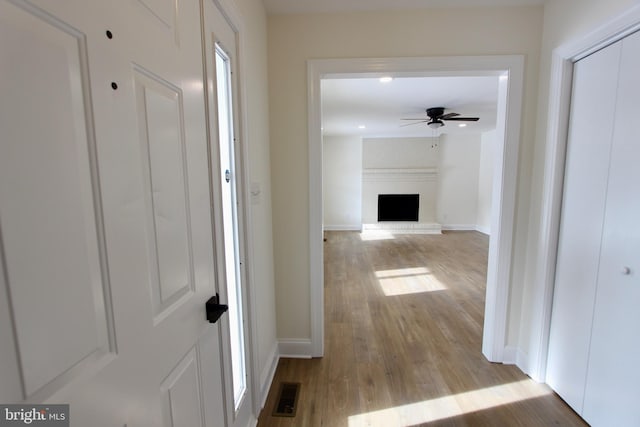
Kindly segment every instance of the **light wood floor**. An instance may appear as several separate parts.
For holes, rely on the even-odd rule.
[[[387,240],[363,240],[358,232],[328,232],[325,244],[325,357],[311,360],[291,359],[280,360],[267,402],[258,422],[260,427],[283,426],[378,426],[383,427],[425,425],[470,426],[586,426],[565,403],[545,386],[533,383],[517,367],[488,363],[481,353],[481,348],[488,238],[478,232],[449,232],[442,235],[406,235]],[[270,416],[282,381],[302,383],[297,413],[293,419]]]

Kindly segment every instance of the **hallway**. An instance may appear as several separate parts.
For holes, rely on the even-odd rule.
[[[488,363],[481,352],[488,237],[478,232],[447,232],[441,235],[366,236],[356,232],[327,232],[325,248],[325,358],[312,360],[282,359],[279,363],[268,400],[259,420],[258,426],[407,426],[411,425],[490,426],[577,426],[586,425],[551,390],[530,380],[517,367]],[[271,416],[280,382],[301,382],[301,387],[296,416],[292,418]]]

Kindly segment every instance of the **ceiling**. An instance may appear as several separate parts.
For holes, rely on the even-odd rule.
[[[402,77],[382,85],[377,78],[361,78],[331,79],[322,81],[322,122],[324,135],[356,135],[364,137],[422,137],[450,133],[480,133],[495,128],[497,99],[498,76],[488,77]],[[543,4],[546,0],[263,0],[268,14],[338,13],[343,12],[423,9],[433,7],[452,7],[515,6]],[[412,122],[400,120],[404,118],[426,118],[426,109],[432,107],[445,107],[445,113],[455,112],[465,116],[480,117],[479,122],[469,122],[465,128],[458,127],[459,122],[445,122],[445,126],[436,132],[423,124],[401,126]],[[360,129],[361,124],[367,127]]]
[[[421,9],[432,7],[499,6],[515,6],[522,5],[543,4],[545,0],[262,0],[269,14],[293,14],[316,13],[325,13],[363,11],[402,10]]]
[[[322,80],[322,118],[323,134],[327,136],[346,135],[368,137],[422,137],[435,136],[445,133],[481,133],[495,128],[499,76],[465,77],[406,77],[394,78],[391,82],[383,83],[377,78],[347,78]],[[428,127],[426,123],[410,124],[415,122],[401,119],[407,118],[426,119],[426,109],[431,107],[445,107],[445,113],[452,112],[460,113],[463,117],[480,117],[478,122],[463,122],[468,125],[462,129],[458,126],[461,122],[445,121],[445,126],[436,131]]]

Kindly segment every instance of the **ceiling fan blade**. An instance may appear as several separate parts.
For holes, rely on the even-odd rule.
[[[399,120],[404,120],[421,121],[427,121],[430,119],[418,118],[402,118]]]
[[[451,112],[443,115],[439,117],[438,118],[442,120],[447,120],[451,118],[451,117],[455,117],[461,115],[458,113]]]
[[[444,117],[440,119],[442,120],[457,121],[477,121],[480,119],[477,117],[463,117],[445,118]]]
[[[413,123],[403,124],[405,125],[400,125],[400,127],[404,127],[413,125],[417,124],[424,123],[428,122],[428,120],[420,120],[422,121],[417,121]],[[409,119],[403,119],[406,120],[411,120]]]

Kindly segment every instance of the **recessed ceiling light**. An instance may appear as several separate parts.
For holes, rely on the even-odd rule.
[[[467,125],[468,124],[462,123],[458,125],[461,129],[462,128],[467,127]]]
[[[359,125],[358,128],[361,129],[366,129],[366,126],[364,125]]]
[[[383,77],[382,77],[378,80],[382,83],[388,83],[392,81],[393,79],[393,78],[389,76],[385,76]]]

